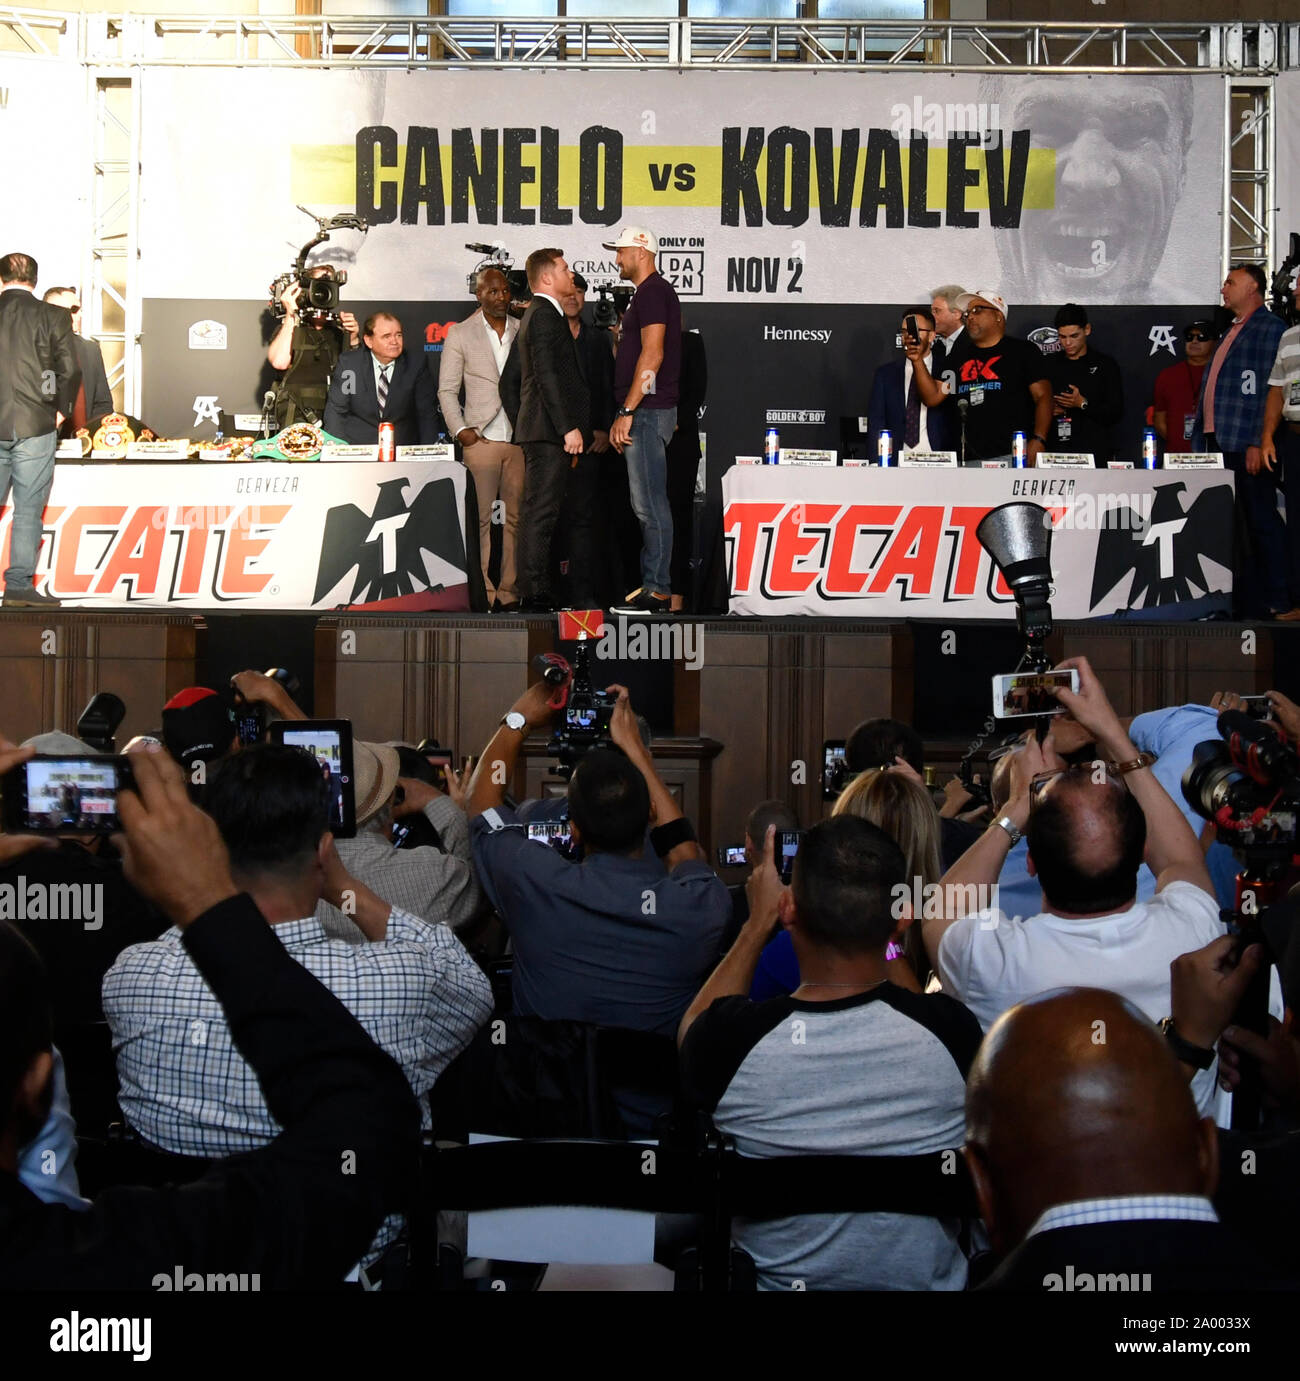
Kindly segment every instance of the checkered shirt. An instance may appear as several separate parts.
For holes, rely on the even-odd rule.
[[[1265,307],[1260,307],[1251,315],[1227,350],[1217,377],[1214,398],[1214,434],[1223,452],[1241,452],[1260,444],[1269,377],[1286,324]],[[1199,448],[1204,444],[1204,393],[1212,368],[1212,362],[1203,375],[1192,447]]]
[[[468,823],[464,813],[444,795],[426,804],[423,812],[438,832],[446,852],[427,846],[408,850],[396,849],[385,833],[362,826],[355,838],[337,840],[338,853],[348,873],[393,906],[429,922],[457,928],[474,918],[483,907],[483,895],[472,861]],[[328,903],[321,900],[315,914],[328,936],[358,943],[364,939],[353,921]]]
[[[1026,1234],[1026,1239],[1041,1232],[1083,1225],[1117,1222],[1167,1220],[1218,1223],[1218,1216],[1210,1200],[1201,1196],[1152,1194],[1092,1199],[1053,1206],[1042,1214]]]

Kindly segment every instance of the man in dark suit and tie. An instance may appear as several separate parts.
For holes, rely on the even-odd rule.
[[[958,443],[949,402],[940,408],[927,408],[920,398],[911,361],[905,358],[886,363],[876,370],[867,411],[870,430],[870,455],[879,455],[879,438],[881,430],[888,430],[892,437],[892,454],[895,459],[905,450],[936,451],[957,450]],[[906,340],[908,316],[914,317],[928,366],[932,361],[931,348],[936,332],[934,317],[929,308],[919,306],[908,309],[903,315],[902,332]]]
[[[324,417],[324,431],[353,445],[376,444],[380,420],[395,424],[395,445],[431,444],[437,440],[436,396],[431,378],[422,360],[403,352],[402,324],[393,315],[381,311],[368,317],[363,326],[363,347],[343,353],[332,377]]]
[[[989,1029],[968,1078],[966,1157],[993,1248],[1003,1259],[981,1288],[1041,1292],[1099,1291],[1248,1290],[1282,1284],[1274,1272],[1220,1222],[1211,1200],[1218,1180],[1218,1141],[1213,1120],[1199,1117],[1174,1041],[1119,994],[1096,989],[1074,988],[1045,992],[1010,1009]]]
[[[74,341],[82,376],[82,383],[70,414],[65,420],[60,435],[72,436],[89,422],[115,410],[101,349],[98,342],[82,335],[82,307],[79,294],[72,287],[59,287],[46,290],[43,300],[48,304],[65,308],[70,312]]]
[[[547,248],[531,253],[525,265],[533,298],[523,318],[517,338],[520,369],[520,403],[513,437],[525,452],[525,480],[517,558],[521,610],[537,612],[553,608],[549,559],[552,538],[561,509],[567,502],[571,526],[570,577],[578,589],[591,579],[593,528],[589,487],[569,484],[571,471],[592,441],[590,393],[564,311],[564,302],[574,290],[574,278],[559,249]]]

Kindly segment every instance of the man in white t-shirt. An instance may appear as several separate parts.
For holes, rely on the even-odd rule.
[[[1057,691],[1059,700],[1092,737],[1105,760],[1052,772],[1042,750],[1032,740],[1012,767],[1011,794],[1003,814],[943,877],[943,915],[923,921],[923,936],[947,992],[968,1005],[986,1030],[1007,1008],[1038,993],[1067,985],[1103,988],[1123,995],[1155,1022],[1170,1015],[1170,963],[1226,933],[1199,843],[1183,814],[1151,770],[1155,755],[1138,752],[1085,658],[1062,663],[1079,670],[1080,692]],[[1042,912],[1026,920],[1008,919],[995,905],[979,911],[967,905],[970,884],[987,888],[995,884],[1008,851],[1024,833],[1029,843],[1028,868],[1042,886]],[[1191,1088],[1202,1112],[1208,1111],[1214,1095],[1214,1064],[1198,1073]],[[1143,853],[1158,883],[1154,897],[1138,902],[1135,882]]]

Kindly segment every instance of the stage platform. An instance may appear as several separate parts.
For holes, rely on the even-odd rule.
[[[973,738],[986,731],[990,676],[1013,668],[1020,652],[1014,623],[681,617],[650,621],[650,642],[639,646],[632,621],[590,652],[593,684],[628,684],[634,704],[651,722],[664,776],[688,805],[707,848],[740,841],[747,810],[766,796],[787,797],[807,822],[825,812],[819,786],[823,740],[844,738],[862,718],[890,715],[917,725],[936,768],[952,771]],[[415,741],[430,735],[460,754],[480,752],[504,712],[529,681],[533,656],[560,649],[554,616],[513,617],[449,614],[398,617],[355,613],[34,612],[10,611],[0,615],[0,651],[6,670],[0,729],[15,741],[53,727],[74,733],[77,716],[93,693],[112,690],[128,705],[118,742],[158,727],[161,704],[185,685],[221,685],[243,668],[288,667],[303,683],[299,701],[310,714],[351,718],[359,738]],[[1300,628],[1277,624],[1105,622],[1059,623],[1048,645],[1052,657],[1089,656],[1121,715],[1208,698],[1218,689],[1257,693],[1274,687],[1300,700]],[[545,738],[533,739],[516,790],[553,790]]]

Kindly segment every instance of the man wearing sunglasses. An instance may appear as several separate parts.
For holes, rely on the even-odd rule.
[[[971,1008],[986,1031],[1004,1010],[1036,994],[1056,987],[1085,986],[1116,991],[1157,1022],[1170,1013],[1170,963],[1226,933],[1198,838],[1153,771],[1154,755],[1138,751],[1085,658],[1062,663],[1079,671],[1080,691],[1056,690],[1058,700],[1095,743],[1101,760],[1066,769],[1048,739],[1042,748],[1032,740],[1011,764],[1011,794],[1003,814],[943,877],[944,915],[923,921],[923,938],[947,991]],[[1023,835],[1028,841],[1028,868],[1042,888],[1041,912],[1029,918],[1007,917],[999,909],[967,912],[966,900],[997,881],[1008,853]],[[1214,1096],[1214,1064],[1195,1079],[1192,1091],[1203,1114],[1210,1110]],[[1137,900],[1137,876],[1144,858],[1158,881],[1154,897]]]
[[[1184,359],[1163,369],[1155,380],[1153,396],[1153,424],[1166,452],[1186,452],[1191,450],[1191,440],[1204,371],[1220,335],[1217,326],[1210,319],[1198,319],[1187,324],[1183,329]]]

